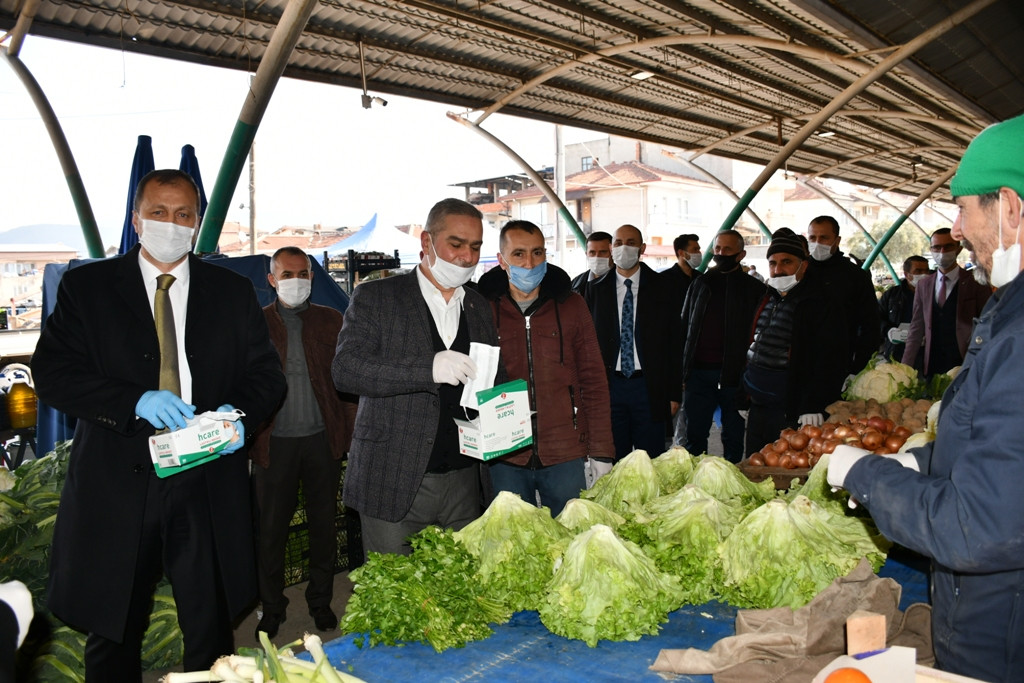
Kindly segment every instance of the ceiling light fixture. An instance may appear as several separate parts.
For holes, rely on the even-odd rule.
[[[835,131],[823,131],[825,132],[818,133],[817,136],[818,137],[824,138],[831,137],[835,135]]]
[[[629,75],[632,79],[643,81],[655,75],[653,72],[646,71],[640,70],[642,71],[637,71]]]

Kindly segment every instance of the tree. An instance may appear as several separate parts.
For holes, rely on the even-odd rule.
[[[902,274],[902,265],[905,259],[914,255],[928,257],[930,241],[915,225],[905,222],[896,232],[887,243],[883,251],[898,274]],[[842,243],[846,251],[861,260],[866,259],[873,249],[874,245],[870,243],[864,233],[858,230],[856,233],[844,238]],[[872,236],[876,242],[880,240],[891,225],[883,220],[873,224],[869,230]],[[876,272],[885,269],[879,257],[872,265],[872,270]]]

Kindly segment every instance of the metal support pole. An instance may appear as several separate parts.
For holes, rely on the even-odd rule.
[[[228,144],[202,224],[195,251],[199,253],[211,253],[216,247],[233,193],[246,162],[246,158],[274,90],[286,66],[289,58],[318,0],[289,0],[280,21],[273,34],[257,70]]]
[[[873,248],[877,243],[869,231],[851,214],[830,195],[802,178],[798,177],[796,179],[798,183],[827,200],[859,228]],[[884,252],[880,252],[883,261],[893,278],[894,282],[899,282],[899,276]]]
[[[892,236],[903,224],[911,213],[922,203],[955,174],[956,166],[940,176],[927,188],[919,195],[886,232],[878,242],[865,261],[862,269],[869,270],[872,263],[885,246]]]
[[[104,252],[102,241],[83,181],[66,137],[55,113],[39,84],[18,56],[9,53],[6,47],[0,46],[0,52],[24,85],[35,105],[46,128],[62,169],[76,209],[88,252],[89,258],[103,258]]]
[[[895,209],[901,212],[904,211],[891,202],[890,202],[882,197],[880,192],[876,192],[875,197],[882,202],[891,208]],[[910,220],[910,223],[914,225],[926,238],[930,239],[930,235],[916,221]]]
[[[731,197],[738,202],[740,197],[730,187],[714,174],[693,162],[692,159],[666,150],[662,150],[663,154],[670,156],[681,162],[689,168],[699,173],[717,186]],[[744,210],[755,222],[763,234],[770,238],[772,232],[753,210],[748,207]]]
[[[760,190],[765,186],[770,178],[807,139],[838,111],[875,81],[918,50],[949,30],[970,18],[998,0],[976,0],[967,6],[934,25],[905,44],[883,60],[866,74],[856,80],[805,124],[766,167],[744,194],[740,201],[722,224],[721,229],[725,230],[731,227]]]
[[[730,187],[709,171],[699,166],[691,160],[699,154],[694,154],[690,158],[662,149],[663,154],[670,156],[684,164],[691,169],[701,174],[739,203],[740,199]],[[748,207],[744,210],[757,224],[762,233],[770,239],[771,231],[753,210]],[[713,255],[714,239],[706,248],[700,265],[697,270],[704,272]]]
[[[586,237],[581,230],[572,215],[567,209],[556,193],[525,160],[499,139],[473,122],[449,111],[447,117],[469,128],[489,141],[517,163],[524,172],[536,185],[544,195],[557,209],[558,214],[570,228],[581,245],[586,244]]]
[[[560,202],[564,207],[566,199],[565,178],[565,158],[562,134],[564,128],[560,125],[555,125],[555,187]],[[564,263],[565,241],[565,223],[556,215],[555,226],[555,264],[562,268]]]
[[[10,33],[11,39],[8,48],[10,57],[19,57],[21,45],[34,19],[41,0],[26,0],[18,13],[17,20],[15,26]]]
[[[257,238],[255,198],[255,143],[250,144],[249,157],[249,216],[250,256],[255,254]]]

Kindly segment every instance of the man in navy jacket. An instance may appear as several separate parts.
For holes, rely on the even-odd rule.
[[[1024,478],[1024,441],[1019,433],[1024,410],[1020,392],[1024,381],[1024,285],[1020,252],[1024,230],[1024,115],[986,129],[969,145],[950,187],[960,209],[959,227],[953,234],[978,256],[978,273],[998,288],[977,320],[960,374],[943,395],[935,441],[894,457],[865,456],[862,450],[841,446],[831,455],[827,479],[865,506],[885,536],[932,559],[931,593],[933,642],[939,669],[988,681],[1024,681],[1024,500],[1019,487]]]

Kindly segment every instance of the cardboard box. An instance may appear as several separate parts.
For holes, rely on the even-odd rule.
[[[460,453],[486,461],[512,452],[532,444],[531,413],[525,380],[518,379],[476,393],[479,415],[473,420],[455,420],[458,427]]]
[[[185,428],[179,430],[154,434],[149,441],[151,458],[158,476],[162,478],[181,472],[219,457],[222,450],[235,439],[239,438],[232,421],[227,420],[220,414],[204,413],[192,419]]]

